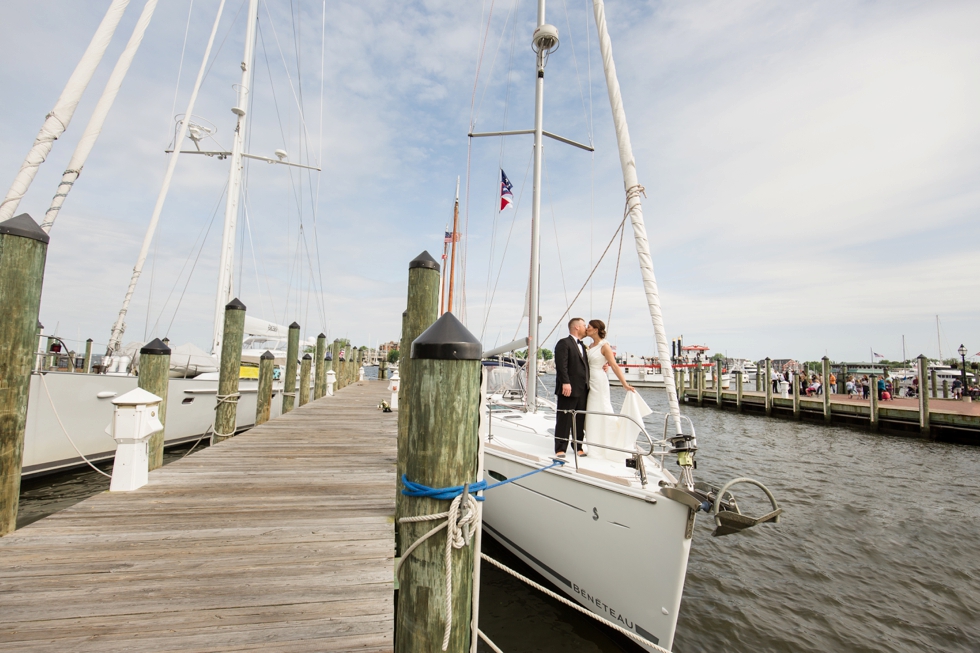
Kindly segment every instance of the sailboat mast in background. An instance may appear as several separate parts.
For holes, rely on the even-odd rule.
[[[448,305],[448,311],[453,313],[454,289],[455,264],[456,250],[456,243],[459,239],[458,230],[459,208],[459,177],[457,177],[454,211],[450,263]]]
[[[238,88],[238,102],[231,110],[237,117],[231,156],[228,190],[226,202],[222,245],[220,253],[214,323],[214,332],[212,354],[217,355],[221,348],[223,337],[223,327],[224,307],[232,298],[235,239],[243,169],[242,156],[247,124],[247,115],[252,78],[258,9],[258,0],[250,0],[249,5],[244,53],[241,65],[242,72],[240,84]]]

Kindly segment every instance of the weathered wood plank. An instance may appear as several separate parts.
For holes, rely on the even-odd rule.
[[[342,651],[391,651],[393,627],[393,530],[397,421],[375,407],[388,394],[384,382],[358,382],[336,395],[308,403],[279,418],[151,473],[149,485],[133,493],[103,493],[0,539],[0,651],[216,651],[237,650]]]

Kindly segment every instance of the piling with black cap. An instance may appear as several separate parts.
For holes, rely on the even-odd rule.
[[[878,387],[877,383],[878,377],[873,373],[869,375],[870,389],[869,421],[870,431],[878,431],[879,425]]]
[[[168,392],[171,350],[163,341],[157,338],[140,348],[138,387],[162,398],[159,408],[158,418],[162,425],[166,426],[167,396]],[[165,435],[165,429],[150,436],[148,443],[148,469],[153,470],[163,466],[163,458]]]
[[[326,343],[326,334],[320,333],[317,337],[316,345],[314,391],[313,396],[314,400],[322,398],[326,393],[326,372],[325,365]]]
[[[272,390],[275,362],[275,356],[270,351],[266,351],[260,357],[258,387],[255,424],[257,426],[270,420],[272,398]]]
[[[0,223],[0,332],[0,446],[0,536],[15,530],[18,511],[22,461],[31,373],[38,342],[38,319],[47,248],[49,237],[26,212]]]
[[[295,322],[289,325],[287,348],[287,353],[284,384],[283,383],[282,415],[292,410],[296,404],[296,377],[299,349],[300,325]]]
[[[772,416],[773,398],[772,371],[772,360],[768,356],[765,360],[764,371],[765,369],[765,411],[767,416]]]
[[[830,423],[832,418],[830,396],[831,398],[830,375],[830,362],[828,357],[824,356],[821,360],[822,364],[822,380],[821,387],[823,403],[823,416],[825,422]]]
[[[413,386],[407,397],[409,422],[406,442],[405,475],[412,481],[436,488],[474,484],[478,479],[478,431],[480,415],[481,344],[452,313],[446,313],[414,340],[411,349]],[[445,532],[428,539],[403,560],[400,571],[396,629],[396,651],[402,653],[441,650],[445,626]],[[472,545],[452,551],[452,630],[448,651],[462,653],[469,651],[474,549]],[[406,497],[403,506],[405,516],[427,515],[446,511],[449,503],[429,498]],[[433,522],[400,523],[400,537],[404,550],[432,528]]]
[[[918,356],[918,376],[919,382],[918,386],[919,406],[920,432],[925,436],[931,438],[930,417],[928,383],[928,359],[923,355]],[[933,370],[933,376],[935,376],[935,370]]]
[[[305,353],[302,359],[300,367],[299,392],[299,406],[303,406],[310,401],[310,381],[312,362],[312,357],[309,353]]]
[[[237,407],[239,396],[239,386],[246,306],[236,298],[225,306],[223,341],[221,346],[218,390],[215,421],[212,443],[217,443],[234,436],[237,425]]]
[[[716,398],[716,404],[720,409],[722,406],[722,370],[723,368],[721,360],[717,360],[716,363],[714,372],[715,382],[714,382]]]
[[[86,345],[83,360],[82,373],[88,374],[91,373],[91,359],[92,353],[93,339],[90,338],[86,340]]]
[[[399,479],[405,468],[405,457],[408,451],[407,446],[409,415],[411,408],[409,397],[415,392],[412,371],[414,362],[411,356],[412,343],[438,319],[439,300],[440,266],[427,251],[423,252],[409,263],[406,311],[403,314],[399,367],[398,424],[398,446],[397,473]],[[402,515],[402,495],[396,491],[396,519]],[[401,551],[399,542],[396,538],[396,550]]]

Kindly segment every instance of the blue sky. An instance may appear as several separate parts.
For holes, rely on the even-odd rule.
[[[947,355],[961,343],[980,353],[980,120],[980,5],[972,2],[609,2],[607,12],[641,182],[648,192],[644,207],[668,332],[734,356],[866,359],[870,351],[900,359],[904,334],[909,354]],[[466,241],[466,323],[489,347],[518,333],[528,267],[531,138],[466,140],[473,99],[477,130],[530,128],[533,108],[532,2],[328,2],[321,78],[322,1],[262,1],[249,151],[266,155],[285,148],[293,160],[323,161],[320,179],[257,163],[249,168],[248,232],[241,233],[239,292],[251,315],[363,342],[398,338],[408,261],[424,249],[441,255],[443,227],[451,220],[455,178],[461,175]],[[174,107],[183,112],[218,2],[194,0],[180,85],[176,85],[190,0],[162,1],[93,155],[52,232],[40,320],[66,337],[107,341],[164,173]],[[623,216],[622,183],[589,2],[552,0],[547,19],[560,29],[562,44],[547,65],[545,128],[582,142],[594,139],[595,155],[548,142],[542,210],[542,310],[545,333],[559,320]],[[183,156],[149,262],[130,311],[126,341],[162,336],[209,347],[221,212],[226,162]],[[109,1],[1,2],[0,79],[6,100],[0,106],[0,183],[8,184],[100,20]],[[227,147],[243,40],[241,0],[229,0],[196,114],[217,126],[216,141]],[[89,90],[20,209],[40,219],[143,2],[134,0]],[[628,231],[612,309],[610,340],[622,350],[651,353],[654,343]],[[571,312],[607,320],[615,268],[615,246]],[[498,166],[507,171],[521,203],[499,215],[494,211]],[[491,5],[479,81],[473,79]],[[308,238],[297,240],[300,218]]]

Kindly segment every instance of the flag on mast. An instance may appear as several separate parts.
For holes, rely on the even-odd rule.
[[[505,173],[501,167],[500,198],[500,209],[501,211],[508,207],[513,201],[512,185]]]

